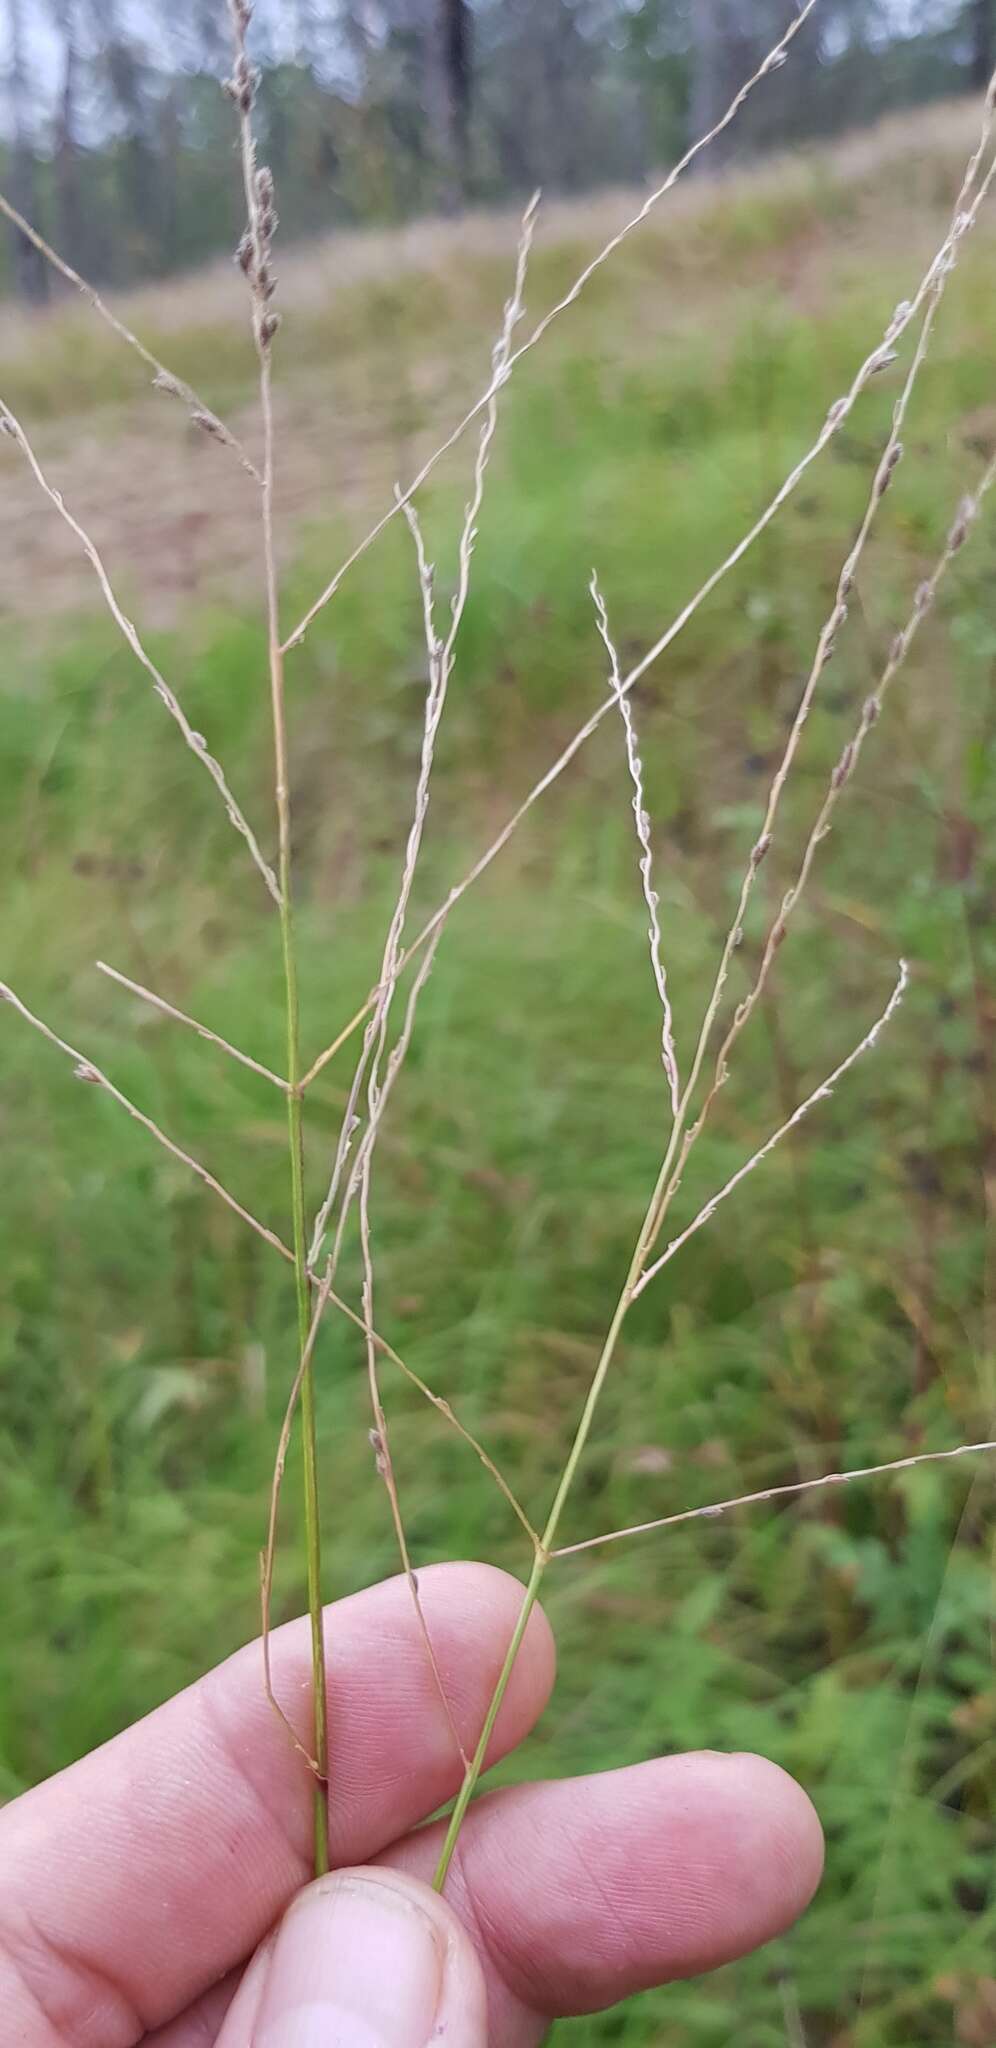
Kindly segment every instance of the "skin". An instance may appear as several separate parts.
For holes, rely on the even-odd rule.
[[[310,1877],[311,1789],[308,1772],[262,1693],[260,1647],[254,1643],[102,1749],[16,1801],[0,1816],[0,2002],[5,2038],[24,2048],[211,2048],[249,2039],[267,1955],[258,1961],[231,2012],[245,1969]],[[786,1929],[806,1906],[820,1880],[823,1838],[807,1796],[778,1768],[756,1756],[704,1753],[658,1760],[599,1776],[505,1789],[479,1799],[469,1813],[440,1914],[457,1916],[476,1949],[486,1985],[489,2048],[533,2048],[554,2016],[594,2011],[655,1984],[707,1970],[744,1954]],[[461,1767],[429,1673],[404,1580],[390,1580],[327,1610],[332,1866],[390,1865],[401,1893],[431,1875],[440,1830],[419,1825],[457,1791]],[[514,1622],[522,1590],[510,1577],[479,1564],[424,1569],[419,1586],[455,1720],[466,1748],[472,1746]],[[491,1762],[521,1743],[545,1706],[555,1673],[551,1631],[535,1612],[494,1733]],[[305,1733],[309,1687],[309,1632],[302,1621],[273,1634],[275,1688],[288,1716]]]

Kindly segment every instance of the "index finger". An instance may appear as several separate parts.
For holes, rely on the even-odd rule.
[[[11,2037],[37,2048],[127,2048],[181,2010],[252,1950],[309,1873],[312,1780],[264,1695],[259,1645],[252,1645],[104,1748],[13,1804],[0,1819],[0,2005]],[[330,1838],[333,1863],[363,1863],[453,1795],[461,1779],[460,1761],[433,1682],[405,1580],[397,1578],[340,1602],[326,1614],[329,1661]],[[481,1565],[442,1565],[419,1572],[422,1602],[454,1719],[466,1747],[475,1743],[523,1596],[511,1577]],[[495,1758],[520,1741],[546,1702],[554,1667],[547,1622],[539,1615],[528,1631],[489,1752]],[[306,1623],[292,1623],[272,1637],[274,1683],[282,1705],[303,1734],[310,1692],[310,1641]]]

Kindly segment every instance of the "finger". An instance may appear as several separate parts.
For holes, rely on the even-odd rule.
[[[816,1815],[804,1792],[777,1767],[756,1756],[701,1754],[660,1760],[591,1778],[524,1786],[490,1795],[469,1810],[446,1893],[478,1943],[488,1983],[490,2048],[530,2048],[553,2017],[590,2012],[654,1985],[717,1967],[754,1949],[788,1927],[808,1905],[822,1870],[822,1836]],[[390,1865],[426,1877],[438,1854],[441,1826],[417,1833],[385,1853]]]
[[[141,2048],[214,2048],[224,2020],[247,1973],[238,1969],[229,1973],[216,1985],[201,1995],[180,2015],[144,2037]]]
[[[220,2004],[217,1997],[220,1986],[196,2001],[184,2016],[153,2036],[147,2036],[141,2048],[179,2048],[214,2048],[221,2037],[251,2040],[277,1938],[275,1928],[260,1945],[244,1971],[224,1980],[225,1996]]]
[[[263,1695],[259,1646],[254,1644],[104,1749],[14,1804],[0,1820],[0,2003],[7,2024],[16,2014],[34,2048],[125,2048],[173,2017],[252,1951],[309,1873],[312,1792],[309,1775]],[[330,1678],[330,1828],[334,1862],[362,1862],[453,1794],[462,1771],[433,1682],[405,1581],[400,1578],[341,1602],[326,1615]],[[419,1574],[423,1604],[454,1717],[466,1746],[475,1741],[521,1603],[522,1589],[506,1575],[480,1566],[447,1564]],[[543,1706],[552,1680],[552,1646],[541,1618],[528,1632],[489,1754],[496,1757],[519,1741]],[[310,1683],[309,1631],[293,1623],[272,1637],[277,1695],[305,1734]]]
[[[361,2048],[425,2048],[429,2040],[445,2039],[448,2048],[485,2048],[487,2017],[484,1976],[468,1933],[453,1909],[424,1885],[403,1874],[371,1869],[350,1869],[317,1881],[297,1896],[265,1954],[254,1959],[218,2039],[217,2048],[330,2048],[331,2043],[349,2043]]]
[[[754,1756],[705,1754],[656,1761],[599,1777],[524,1787],[480,1800],[469,1812],[446,1892],[478,1943],[488,1983],[491,2048],[531,2048],[553,2016],[591,2010],[657,1983],[716,1967],[782,1932],[806,1906],[822,1871],[820,1826],[806,1795],[780,1769]],[[427,1878],[434,1866],[442,1829],[434,1826],[387,1850],[384,1862]],[[162,2048],[203,2048],[217,2036],[217,2020],[200,2004]]]

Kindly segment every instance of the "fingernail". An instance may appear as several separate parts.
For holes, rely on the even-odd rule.
[[[290,1910],[279,1931],[253,2037],[253,2048],[425,2048],[433,2029],[443,1984],[444,1952],[436,1927],[417,1903],[387,1880],[350,1874],[321,1879],[306,1890]]]

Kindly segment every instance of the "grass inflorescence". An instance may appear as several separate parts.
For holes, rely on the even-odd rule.
[[[757,190],[713,219],[767,274],[731,301],[704,257],[696,326],[697,215],[673,229],[684,298],[660,338],[643,322],[649,281],[627,242],[613,291],[569,311],[544,355],[503,389],[480,547],[472,546],[481,504],[439,471],[411,537],[399,518],[318,611],[317,531],[284,584],[284,649],[268,573],[283,925],[181,746],[170,753],[127,655],[102,627],[25,638],[25,662],[8,677],[5,975],[66,1032],[64,1074],[8,1032],[10,1201],[0,1218],[11,1288],[2,1343],[13,1363],[10,1558],[19,1701],[4,1743],[10,1790],[99,1738],[252,1627],[252,1575],[287,1389],[287,1263],[185,1178],[190,1153],[274,1236],[285,1232],[288,1104],[300,1331],[314,1375],[314,1466],[336,1508],[330,1592],[374,1578],[405,1556],[481,1552],[520,1567],[530,1539],[468,1446],[395,1366],[395,1351],[488,1447],[541,1532],[534,1558],[565,1649],[561,1710],[531,1752],[537,1770],[707,1741],[766,1749],[816,1787],[836,1850],[823,1903],[784,1957],[747,1964],[692,2000],[677,1989],[621,2022],[634,2043],[667,2022],[676,2040],[783,2039],[785,1984],[816,2040],[845,2024],[864,2048],[974,2025],[990,1934],[992,1691],[987,1632],[986,1467],[927,1465],[874,1485],[792,1492],[833,1472],[989,1437],[993,1407],[993,631],[984,558],[968,549],[996,439],[975,343],[991,316],[989,281],[971,245],[936,271],[958,177],[932,203],[903,283],[927,327],[918,351],[886,290],[830,254],[817,319],[798,283],[793,224]],[[207,616],[155,635],[146,675],[173,677],[195,740],[204,729],[253,820],[272,779],[257,621]],[[590,712],[592,738],[447,921],[396,1091],[387,1028],[415,1021],[403,952]],[[735,1026],[735,1081],[704,1061],[717,1112],[685,1154],[702,1109],[681,1105],[720,957]],[[819,461],[657,666],[645,658],[817,436]],[[353,1091],[348,1050],[322,1066],[305,1093],[310,1147],[300,1153],[301,1078],[369,991],[366,1067]],[[341,1154],[337,1295],[317,1326],[328,1234],[303,1239]],[[916,974],[883,1056],[850,1067],[904,952]],[[673,1276],[644,1274],[730,1184],[729,1228],[694,1233]],[[270,1602],[281,1616],[301,1599],[291,1497]],[[152,1154],[99,1084],[105,1071],[181,1151]],[[545,305],[580,268],[564,237],[536,259],[531,288]],[[880,178],[861,199],[861,244],[889,231]],[[273,333],[265,290],[254,318],[267,410]],[[667,1533],[589,1549],[590,1537],[667,1519]],[[776,1127],[785,1138],[741,1194],[743,1165]],[[433,572],[434,536],[455,526],[464,543]],[[248,493],[272,508],[266,447]],[[606,1648],[593,1689],[586,1646],[596,1627]],[[863,359],[869,388],[834,413]],[[586,588],[595,555],[604,647]],[[796,1118],[815,1086],[820,1130]],[[342,1116],[366,1118],[349,1156]],[[126,981],[91,976],[99,956]]]

